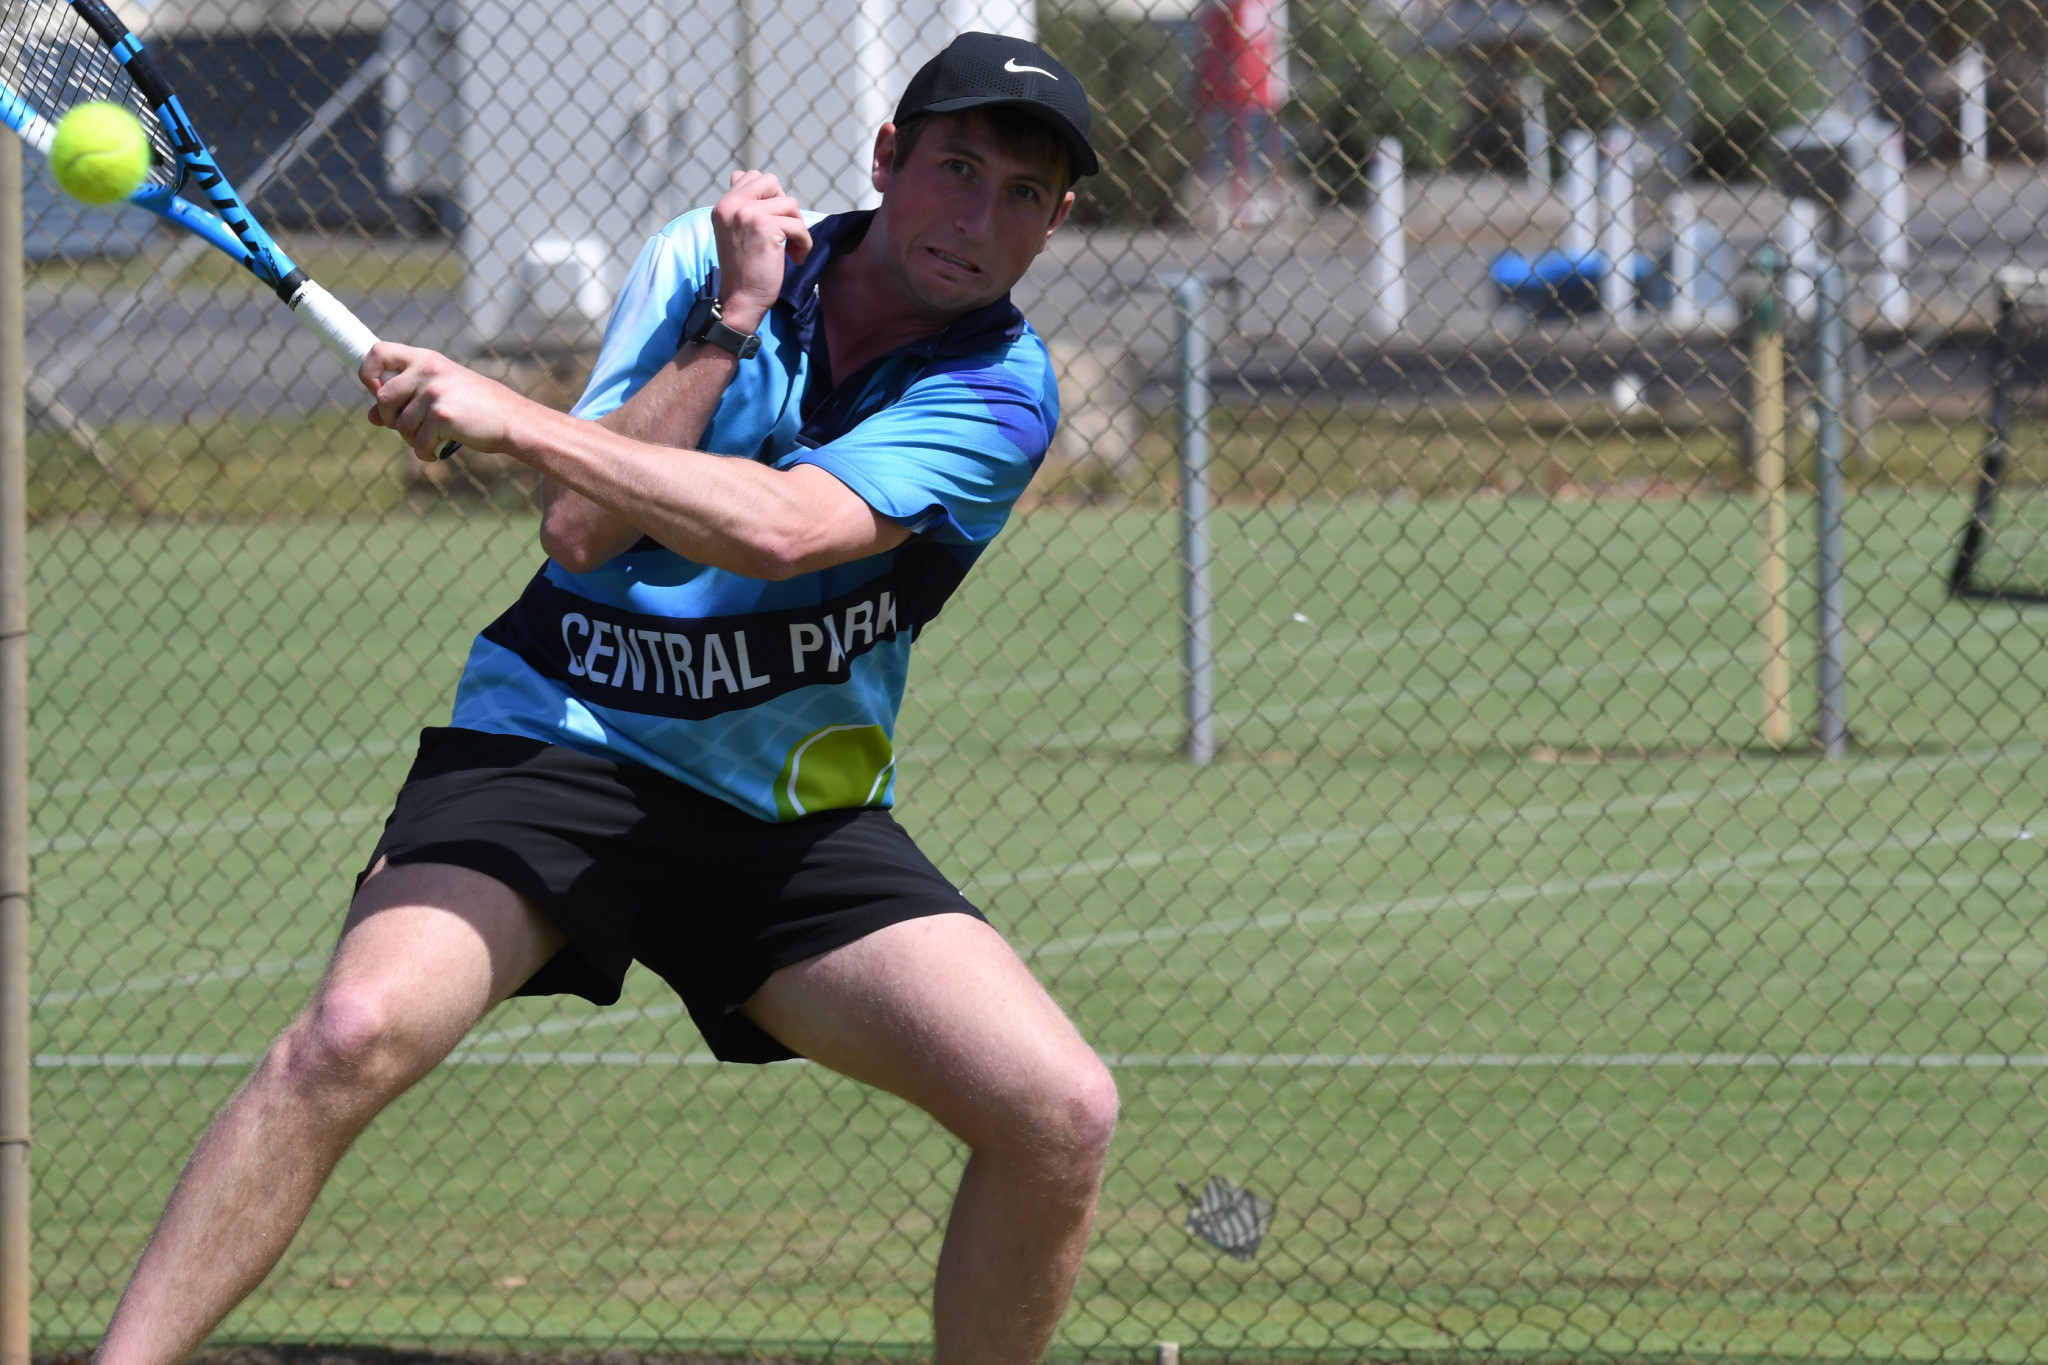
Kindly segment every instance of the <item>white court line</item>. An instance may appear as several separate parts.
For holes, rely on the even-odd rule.
[[[1470,909],[1570,894],[1590,895],[1640,886],[1674,887],[1734,870],[1823,860],[1845,851],[1872,855],[1891,848],[1920,848],[1936,843],[1951,847],[1977,839],[2001,837],[2008,827],[1959,824],[1941,827],[1921,826],[1872,841],[1846,837],[1829,844],[1804,845],[1657,868],[1472,891],[1335,908],[1301,910],[1187,925],[1095,935],[1017,949],[1026,960],[1078,955],[1096,948],[1234,934],[1255,928],[1280,929],[1426,913],[1451,908]],[[572,1032],[601,1025],[623,1025],[641,1020],[674,1018],[685,1012],[679,1003],[621,1010],[608,1009],[490,1032],[466,1041],[455,1055],[465,1056],[491,1044]]]
[[[1462,621],[1446,626],[1410,627],[1334,636],[1324,630],[1317,641],[1291,654],[1289,658],[1344,657],[1360,651],[1380,652],[1399,644],[1449,643],[1469,638],[1493,640],[1599,621],[1619,621],[1665,608],[1728,601],[1750,590],[1747,583],[1731,589],[1710,583],[1693,590],[1668,590],[1647,596],[1622,595],[1513,615],[1491,623]],[[118,791],[159,790],[179,784],[342,763],[357,758],[380,758],[403,750],[415,742],[408,738],[371,740],[308,751],[158,769],[130,776],[31,784],[31,796],[40,799]],[[1163,655],[1155,660],[1122,662],[1117,665],[1034,671],[997,684],[979,678],[947,691],[942,677],[929,677],[919,688],[943,691],[945,699],[1046,690],[1062,685],[1106,681],[1125,676],[1143,676],[1179,666],[1177,659]],[[1851,580],[1880,579],[1899,564],[1925,568],[1921,558],[1909,556],[1852,569]],[[1261,649],[1248,646],[1219,650],[1218,663],[1245,662],[1257,657]],[[1977,616],[1968,623],[1939,632],[1957,636],[1980,628]],[[1931,621],[1911,638],[1916,641],[1937,629]]]
[[[353,826],[381,821],[388,813],[387,808],[356,808],[337,810],[275,811],[262,814],[223,817],[207,821],[155,822],[83,834],[39,838],[31,842],[30,855],[117,849],[260,830],[276,833],[294,829],[322,829]]]
[[[1549,879],[1541,883],[1480,887],[1465,891],[1364,902],[1342,907],[1324,907],[1072,937],[1018,950],[1030,962],[1058,956],[1077,956],[1103,948],[1228,936],[1256,929],[1278,930],[1433,913],[1442,910],[1518,905],[1531,900],[1596,895],[1639,887],[1673,888],[1730,872],[1822,861],[1843,853],[1870,854],[1902,848],[1918,850],[1931,844],[1951,848],[1981,839],[2015,838],[2022,826],[1960,822],[1940,827],[1922,825],[1875,839],[1847,836],[1829,843],[1811,843],[1631,871]]]
[[[1124,870],[1144,870],[1194,858],[1255,857],[1265,853],[1371,843],[1390,837],[1410,838],[1425,833],[1452,835],[1471,827],[1498,830],[1524,821],[1540,828],[1558,821],[1695,807],[1705,800],[1738,801],[1758,795],[1824,790],[1873,778],[1892,778],[1917,769],[1928,775],[1956,766],[1986,766],[2038,756],[2045,746],[2034,744],[1968,751],[1938,759],[1913,758],[1899,763],[1870,762],[1848,769],[1751,781],[1731,788],[1716,784],[1647,795],[1546,806],[1512,807],[1451,817],[1427,816],[1411,820],[1297,833],[1215,847],[1194,844],[1157,852],[1134,852],[969,879],[968,886],[990,889]],[[246,831],[259,825],[274,830],[302,823],[315,827],[360,823],[381,813],[362,810],[277,815],[103,832],[93,846],[125,847],[138,843]],[[228,968],[103,984],[38,997],[34,1003],[64,1004],[88,998],[103,999],[183,985],[197,985],[259,973],[262,963],[248,968]],[[308,957],[293,964],[319,966],[325,959]]]
[[[1336,699],[1324,693],[1301,699],[1282,698],[1252,705],[1218,709],[1216,723],[1234,727],[1254,722],[1269,724],[1346,716],[1358,710],[1426,706],[1448,699],[1522,695],[1555,687],[1580,685],[1605,676],[1621,682],[1649,673],[1668,679],[1695,673],[1706,673],[1745,659],[1759,647],[1752,640],[1736,648],[1672,650],[1627,661],[1557,664],[1537,675],[1517,667],[1497,674],[1451,675],[1427,690],[1405,683]],[[1103,721],[1081,727],[1065,726],[1048,734],[1012,736],[988,743],[996,752],[1029,752],[1085,746],[1094,743],[1127,743],[1173,735],[1185,724],[1184,718],[1168,712],[1147,720]],[[1858,643],[1859,659],[1877,653],[1910,650],[1934,630],[1930,623],[1910,632],[1889,627]],[[901,756],[930,762],[960,750],[954,741],[933,744],[914,741],[898,750]],[[1949,641],[1984,627],[1975,616],[1967,627],[1942,633]],[[1285,656],[1291,665],[1307,655],[1305,650]]]
[[[669,1068],[718,1065],[716,1057],[708,1052],[531,1051],[453,1054],[442,1066],[612,1066]],[[245,1069],[254,1065],[261,1055],[256,1053],[228,1052],[220,1053],[38,1053],[33,1059],[34,1068],[46,1070],[162,1070]],[[794,1065],[809,1065],[801,1059],[794,1059]]]
[[[1694,589],[1669,589],[1645,597],[1626,594],[1514,614],[1489,622],[1462,620],[1449,625],[1410,626],[1366,632],[1336,632],[1317,626],[1318,639],[1286,654],[1289,663],[1315,657],[1341,659],[1358,652],[1381,652],[1398,645],[1424,646],[1473,639],[1488,641],[1539,633],[1550,627],[1580,627],[1590,621],[1619,623],[1644,613],[1730,602],[1753,591],[1753,582],[1726,587],[1710,581]],[[1123,660],[1111,665],[1076,665],[1063,669],[1039,669],[997,683],[978,676],[947,689],[943,673],[919,682],[915,699],[927,708],[974,697],[999,697],[1019,692],[1044,693],[1062,685],[1078,686],[1152,676],[1182,667],[1178,656],[1170,653]],[[1921,557],[1905,556],[1855,568],[1844,577],[1851,583],[1885,581],[1900,566],[1926,571],[1928,565]],[[1216,652],[1218,666],[1227,667],[1251,662],[1275,646],[1285,647],[1286,637],[1277,635],[1264,646],[1228,646]],[[1957,636],[1987,629],[1976,615],[1949,632]],[[926,688],[943,695],[927,699]]]
[[[1875,869],[1854,873],[1830,872],[1825,870],[1795,874],[1773,873],[1757,878],[1753,885],[1760,890],[1871,889],[1898,892],[1925,890],[1979,889],[2011,892],[2038,889],[2039,883],[2026,876],[1992,871],[1962,870],[1936,874]]]
[[[1470,638],[1494,640],[1539,632],[1547,628],[1574,628],[1596,620],[1620,621],[1660,609],[1726,601],[1750,589],[1748,585],[1730,589],[1708,584],[1695,591],[1666,590],[1646,597],[1622,595],[1513,615],[1491,623],[1461,621],[1447,626],[1407,627],[1336,636],[1327,632],[1289,658],[1342,657],[1361,651],[1380,652],[1399,644],[1451,643]],[[406,749],[416,741],[409,738],[368,740],[308,751],[177,766],[127,776],[30,784],[30,795],[36,799],[161,789],[224,777],[240,777],[343,763],[358,758],[381,758]],[[944,692],[944,699],[1038,691],[1130,676],[1146,676],[1179,665],[1175,658],[1163,655],[1155,660],[1121,662],[1117,665],[1034,671],[998,684],[978,678],[946,691],[942,676],[929,677],[920,687]],[[1218,663],[1248,662],[1258,656],[1260,648],[1245,646],[1219,650]],[[1879,576],[1892,565],[1888,561],[1878,566]]]
[[[171,975],[139,977],[75,989],[44,992],[31,998],[32,1007],[72,1005],[86,1000],[107,999],[174,988],[248,979],[288,975],[324,966],[328,958],[323,954],[287,960],[277,960],[190,971]]]
[[[1473,908],[1494,903],[1509,904],[1566,893],[1582,895],[1646,885],[1672,886],[1752,866],[1780,866],[1792,861],[1820,861],[1845,850],[1870,855],[1889,848],[1920,847],[1961,835],[1965,840],[2017,836],[2021,827],[1973,823],[1899,831],[1877,841],[1846,838],[1824,845],[1803,845],[1771,852],[1762,851],[1665,868],[1550,881],[1526,886],[1493,888],[1322,911],[1313,910],[1058,941],[1024,949],[1027,958],[1077,954],[1096,947],[1231,933],[1254,927],[1300,927],[1308,924],[1421,913],[1444,908]],[[494,1043],[577,1031],[595,1024],[621,1025],[639,1020],[674,1018],[684,1011],[674,1003],[510,1027],[477,1036],[451,1056],[450,1064],[691,1065],[712,1061],[710,1054],[657,1054],[683,1060],[663,1063],[619,1060],[641,1054],[595,1053],[501,1053],[482,1050]],[[216,1054],[47,1054],[36,1057],[37,1067],[125,1069],[138,1068],[245,1067],[253,1063],[254,1053]],[[167,986],[251,974],[231,968],[160,979]],[[114,993],[103,987],[58,995],[67,1000]],[[323,959],[308,957],[289,964],[256,965],[317,966]],[[131,989],[149,988],[155,981],[128,983]]]
[[[1473,639],[1491,641],[1539,633],[1547,628],[1581,628],[1590,621],[1621,621],[1658,609],[1732,599],[1738,591],[1709,585],[1694,594],[1673,590],[1645,597],[1626,595],[1511,615],[1490,623],[1466,619],[1447,625],[1409,626],[1365,632],[1319,630],[1316,641],[1286,653],[1290,662],[1317,657],[1340,659],[1359,652],[1381,653],[1398,645],[1425,646]],[[1045,692],[1062,685],[1083,685],[1151,676],[1183,666],[1178,656],[1162,654],[1156,657],[1124,660],[1112,665],[1077,665],[1057,670],[1040,669],[997,683],[979,677],[948,690],[940,677],[919,684],[919,698],[926,687],[942,692],[946,702],[979,696],[999,697],[1018,692]],[[1276,636],[1269,646],[1233,646],[1217,651],[1216,664],[1224,667],[1252,662],[1273,645],[1285,646],[1285,637]]]
[[[1217,724],[1234,727],[1254,721],[1275,722],[1346,715],[1356,710],[1426,705],[1451,697],[1518,695],[1548,687],[1579,684],[1604,674],[1622,681],[1648,672],[1666,676],[1725,665],[1738,657],[1734,649],[1647,655],[1627,665],[1603,661],[1582,665],[1557,665],[1539,675],[1517,669],[1498,674],[1445,680],[1425,691],[1404,683],[1375,691],[1354,693],[1340,700],[1320,695],[1302,699],[1281,699],[1251,706],[1220,709],[1214,714]],[[1013,734],[988,745],[998,752],[1029,752],[1078,747],[1094,743],[1127,743],[1177,731],[1186,721],[1176,714],[1163,714],[1149,720],[1105,721],[1082,727],[1065,727],[1048,734]],[[954,753],[963,747],[951,741],[937,744],[914,742],[898,749],[900,756],[929,761]]]
[[[498,1029],[471,1036],[458,1046],[457,1055],[496,1044],[577,1031],[597,1022],[624,1024],[645,1020],[663,1020],[681,1016],[686,1010],[679,1002],[623,1009],[605,1006],[602,1014],[581,1015]]]
[[[373,740],[303,752],[273,754],[262,759],[246,758],[152,770],[126,777],[104,777],[88,781],[70,780],[46,784],[30,784],[31,798],[40,799],[113,792],[155,790],[222,777],[240,777],[342,763],[355,758],[380,758],[402,750],[416,742],[408,740]]]
[[[98,849],[262,828],[362,823],[366,817],[363,807],[334,812],[272,813],[257,817],[224,817],[214,821],[149,824],[84,835],[62,835],[39,840],[31,845],[31,854]],[[235,760],[154,771],[131,778],[106,778],[87,783],[60,783],[31,790],[40,795],[157,788],[224,775],[243,775],[394,753],[408,741],[382,740],[297,754],[274,755],[262,760]],[[1620,597],[1511,618],[1489,627],[1469,622],[1413,633],[1415,638],[1448,639],[1464,633],[1496,639],[1504,626],[1511,635],[1553,624],[1569,626],[1603,615],[1617,620],[1665,605],[1681,605],[1730,596],[1730,591],[1708,585],[1693,593],[1667,592],[1643,597]],[[1388,706],[1433,701],[1443,696],[1527,691],[1546,686],[1580,682],[1603,672],[1615,673],[1618,666],[1601,663],[1582,667],[1560,665],[1537,676],[1520,671],[1501,677],[1450,683],[1428,694],[1405,689],[1355,695],[1334,706],[1338,714],[1366,705]],[[1623,679],[1645,671],[1665,671],[1670,664],[1717,668],[1740,656],[1737,650],[1647,656],[1616,676]],[[1293,716],[1330,711],[1332,704],[1319,698],[1267,704],[1242,712],[1224,713],[1222,720],[1264,718],[1271,711]],[[1098,733],[1135,738],[1177,721],[1167,716],[1157,721],[1098,727]],[[1363,648],[1381,649],[1410,637],[1410,630],[1369,634],[1339,652]],[[1902,633],[1887,630],[1863,648],[1879,648]],[[1077,676],[1071,671],[1045,676],[1054,680]],[[944,744],[932,752],[950,752],[954,746]],[[1501,686],[1510,680],[1523,684],[1511,689]]]
[[[297,828],[324,829],[356,826],[381,820],[387,812],[382,809],[354,808],[337,811],[275,812],[260,816],[228,817],[212,821],[152,824],[98,832],[90,836],[62,836],[31,841],[31,854],[131,848],[137,846],[261,830],[274,833]],[[239,964],[160,976],[143,977],[39,994],[31,999],[31,1008],[72,1004],[89,999],[110,999],[179,987],[270,976],[317,968],[325,964],[326,955],[311,955],[292,960]]]
[[[1429,815],[1371,825],[1352,825],[1219,843],[1186,844],[1167,850],[1140,850],[975,876],[965,885],[986,890],[1124,871],[1147,870],[1180,862],[1233,856],[1247,859],[1269,853],[1376,843],[1390,837],[1406,840],[1420,834],[1456,835],[1468,829],[1499,830],[1525,821],[1539,829],[1559,821],[1654,813],[1675,808],[1694,808],[1705,801],[1734,802],[1762,796],[1817,792],[1871,780],[1892,780],[1912,772],[1927,777],[1955,766],[1991,768],[2001,761],[2017,762],[2039,757],[2048,746],[2032,743],[1967,751],[1939,758],[1914,757],[1893,761],[1871,760],[1851,768],[1816,771],[1726,785],[1716,782],[1704,786],[1546,806],[1507,807],[1454,816]]]
[[[1159,1054],[1117,1054],[1103,1058],[1110,1067],[1219,1070],[1228,1069],[1534,1069],[1553,1070],[1585,1068],[1607,1070],[1679,1067],[1693,1069],[1923,1069],[2048,1070],[2048,1054],[1973,1054],[1710,1052],[1576,1053],[1541,1053],[1529,1054],[1443,1052],[1439,1053]]]
[[[1389,1053],[1221,1053],[1201,1054],[1124,1053],[1103,1055],[1110,1069],[1281,1070],[1546,1070],[1591,1069],[1610,1071],[1667,1068],[1703,1069],[1838,1070],[1885,1069],[1933,1070],[2048,1070],[2048,1054],[1959,1054],[1756,1052],[1483,1053],[1475,1052]],[[710,1052],[592,1051],[471,1053],[442,1063],[447,1066],[613,1067],[672,1069],[721,1065]],[[34,1067],[46,1070],[244,1069],[255,1063],[257,1055],[245,1053],[53,1053],[34,1056]],[[803,1058],[773,1065],[810,1066]]]
[[[91,833],[41,837],[31,843],[30,855],[110,849],[261,829],[273,831],[295,828],[322,828],[359,825],[379,819],[387,813],[384,808],[355,808],[336,811],[278,812],[217,818],[213,820],[151,823]],[[1554,677],[1556,682],[1579,681],[1610,666],[1598,664],[1586,669],[1559,667],[1535,681],[1539,687]],[[1660,657],[1642,661],[1619,676],[1664,669],[1666,661]],[[1733,651],[1712,651],[1708,655],[1692,654],[1685,659],[1696,663],[1707,658],[1733,657]],[[1376,702],[1373,693],[1345,701],[1341,710]],[[1463,684],[1461,688],[1500,691],[1494,682]],[[1307,706],[1292,707],[1292,714],[1303,714]],[[1135,733],[1140,733],[1158,723],[1142,724]]]

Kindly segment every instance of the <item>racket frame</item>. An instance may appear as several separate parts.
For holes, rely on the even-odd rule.
[[[305,273],[254,218],[139,40],[102,0],[64,0],[126,72],[155,114],[177,157],[178,173],[172,185],[145,184],[126,201],[194,234],[238,262],[278,295],[350,368],[358,368],[377,338],[351,311]],[[0,82],[0,118],[47,160],[55,127],[18,92]],[[189,182],[205,196],[211,212],[178,193]]]

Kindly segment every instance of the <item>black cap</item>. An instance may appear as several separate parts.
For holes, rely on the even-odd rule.
[[[980,32],[963,33],[912,76],[892,119],[899,125],[912,115],[951,113],[984,106],[1005,105],[1027,109],[1053,126],[1069,143],[1076,175],[1096,174],[1100,164],[1088,137],[1091,118],[1088,99],[1077,77],[1036,44],[1022,39]]]

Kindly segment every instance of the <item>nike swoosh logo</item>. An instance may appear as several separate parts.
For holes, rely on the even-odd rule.
[[[1039,67],[1018,65],[1013,58],[1005,60],[1004,71],[1014,74],[1033,73],[1045,76],[1056,81],[1060,78]]]

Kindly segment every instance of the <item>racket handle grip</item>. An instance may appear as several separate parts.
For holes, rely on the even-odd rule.
[[[316,333],[331,351],[355,368],[359,368],[378,338],[355,314],[318,283],[307,278],[291,300],[291,306],[304,323]],[[461,446],[461,441],[449,440],[440,447],[435,460],[448,460]]]
[[[336,355],[348,363],[352,369],[358,368],[378,339],[372,331],[349,309],[318,283],[306,279],[290,303],[295,313]]]

